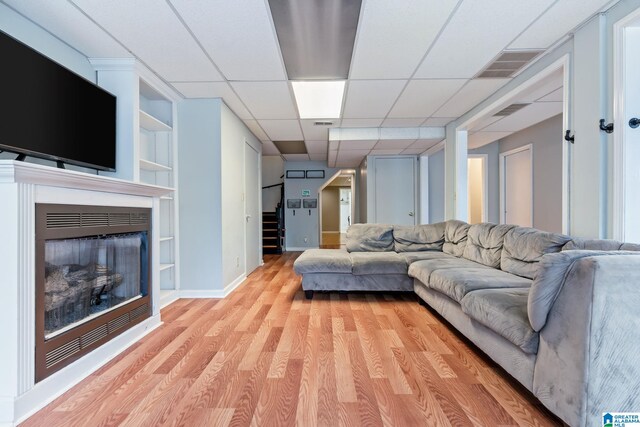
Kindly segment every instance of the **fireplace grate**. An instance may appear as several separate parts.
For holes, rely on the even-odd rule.
[[[81,350],[81,345],[80,338],[78,337],[47,353],[45,358],[46,364],[47,369],[60,362],[77,353]]]
[[[45,356],[46,369],[48,369],[96,343],[109,335],[114,334],[121,329],[141,316],[148,315],[149,309],[149,305],[145,303],[112,320],[97,327],[83,335],[63,344],[49,352]]]
[[[149,220],[149,214],[142,212],[120,213],[72,212],[48,212],[46,215],[46,229],[74,228],[93,227],[111,227],[118,226],[141,225],[146,224]]]

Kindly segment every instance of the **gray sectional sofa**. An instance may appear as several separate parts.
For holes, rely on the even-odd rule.
[[[308,299],[315,291],[412,291],[534,394],[546,407],[571,426],[599,425],[603,412],[640,411],[640,300],[640,246],[608,240],[583,240],[511,225],[480,224],[470,225],[460,221],[407,227],[357,223],[348,229],[346,249],[317,249],[305,251],[294,263],[294,270],[303,276],[302,286]]]

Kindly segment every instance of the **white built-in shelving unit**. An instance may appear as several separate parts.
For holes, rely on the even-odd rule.
[[[142,79],[139,83],[139,125],[140,129],[139,142],[139,176],[141,182],[172,188],[176,188],[176,154],[175,133],[173,129],[175,118],[175,103]],[[171,299],[171,294],[177,290],[177,275],[176,271],[177,255],[176,223],[177,209],[174,191],[174,196],[165,196],[160,199],[160,287],[163,301]]]
[[[178,297],[179,283],[178,219],[177,168],[177,134],[176,130],[177,104],[181,96],[134,59],[117,60],[107,59],[89,59],[97,71],[98,84],[118,97],[117,101],[119,130],[117,136],[117,171],[111,175],[119,178],[174,189],[172,193],[159,198],[159,237],[156,241],[159,246],[154,249],[159,252],[160,306],[165,305]]]

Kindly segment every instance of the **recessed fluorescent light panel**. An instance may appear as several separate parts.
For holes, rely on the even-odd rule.
[[[301,120],[302,119],[325,119],[340,118],[345,81],[293,81],[292,85]]]

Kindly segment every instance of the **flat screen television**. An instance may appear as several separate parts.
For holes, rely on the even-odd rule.
[[[0,150],[83,166],[101,170],[115,171],[116,161],[116,97],[4,33],[0,31],[0,57],[2,61],[0,68]]]

